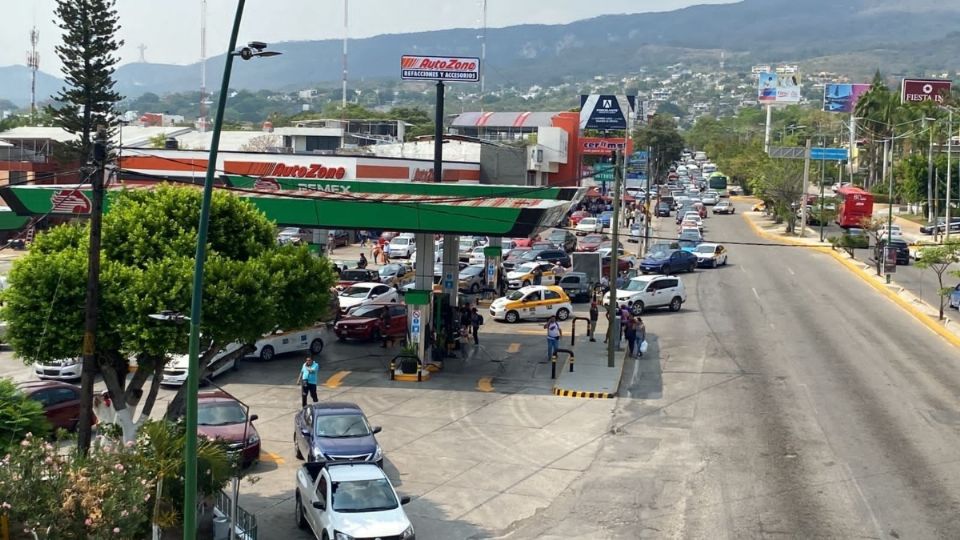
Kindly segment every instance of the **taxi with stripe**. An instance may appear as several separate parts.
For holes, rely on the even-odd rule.
[[[554,285],[558,278],[554,271],[554,264],[547,261],[532,261],[521,264],[506,274],[507,284],[510,289],[515,289],[536,284],[535,274],[538,269],[541,273],[541,278],[540,285]]]
[[[573,310],[571,302],[564,290],[558,286],[542,286],[532,285],[523,287],[511,292],[507,296],[494,300],[490,307],[490,314],[494,319],[514,323],[524,320],[545,319],[555,315],[562,322],[570,317]]]

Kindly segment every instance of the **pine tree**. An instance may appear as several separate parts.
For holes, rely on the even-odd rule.
[[[117,123],[115,106],[123,97],[114,90],[115,81],[113,76],[118,59],[117,52],[124,42],[115,37],[120,27],[114,0],[57,0],[55,14],[58,20],[53,21],[64,31],[62,43],[55,48],[61,63],[66,85],[53,97],[55,104],[48,107],[48,111],[58,124],[67,131],[80,137],[76,150],[81,163],[88,163],[92,148],[92,135],[99,125],[106,126],[111,136]]]

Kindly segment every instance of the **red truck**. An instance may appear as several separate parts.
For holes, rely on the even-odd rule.
[[[861,227],[863,219],[872,217],[873,213],[873,194],[853,186],[846,186],[841,188],[837,191],[837,195],[840,199],[840,203],[837,215],[836,221],[839,226],[844,228]]]

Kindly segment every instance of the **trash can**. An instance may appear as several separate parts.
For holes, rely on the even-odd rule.
[[[228,517],[215,515],[213,519],[213,524],[214,540],[229,540],[230,534],[230,525]]]

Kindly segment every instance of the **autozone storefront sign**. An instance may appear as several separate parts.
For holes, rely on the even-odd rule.
[[[625,144],[624,138],[580,137],[580,150],[582,155],[596,155],[609,156],[613,150],[623,151],[626,146],[628,155],[633,153],[633,144],[631,139]]]
[[[901,101],[905,103],[910,102],[914,102],[933,101],[939,104],[943,103],[945,95],[950,95],[952,83],[950,80],[928,79],[903,79],[902,86]]]
[[[401,79],[406,80],[424,80],[462,82],[475,82],[479,80],[480,60],[475,57],[447,57],[405,55],[401,56]]]
[[[273,170],[269,173],[264,175],[265,177],[284,178],[300,178],[323,179],[343,179],[346,175],[346,168],[341,166],[339,167],[327,167],[322,164],[314,163],[307,165],[289,165],[282,163],[278,163],[273,166]]]

